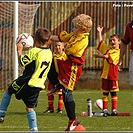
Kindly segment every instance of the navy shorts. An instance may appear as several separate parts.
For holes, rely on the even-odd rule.
[[[63,102],[70,102],[74,100],[73,98],[72,91],[67,89],[66,88],[62,86],[62,90],[63,98]]]
[[[16,99],[20,100],[22,99],[25,104],[28,108],[33,108],[37,106],[38,99],[39,93],[42,89],[34,87],[29,86],[28,83],[22,84],[22,82],[17,81],[19,80],[14,80],[10,86],[9,85],[8,90],[9,94],[15,94]]]

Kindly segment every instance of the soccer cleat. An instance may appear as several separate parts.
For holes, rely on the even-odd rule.
[[[118,111],[115,109],[114,109],[111,114],[111,116],[118,116]]]
[[[49,96],[54,95],[57,91],[57,89],[56,88],[52,88],[48,93],[47,96]]]
[[[50,91],[49,89],[47,96],[49,96],[53,95],[58,91],[55,85]]]
[[[62,85],[60,84],[56,84],[58,85],[54,85],[52,89],[48,92],[47,96],[49,96],[53,95],[58,91],[62,89]]]
[[[58,108],[57,111],[57,113],[62,113],[62,110]]]
[[[54,110],[53,110],[48,107],[47,108],[43,113],[54,113]]]
[[[110,115],[107,109],[104,109],[103,112],[104,113],[103,116],[105,117],[110,116]]]
[[[75,129],[76,127],[76,125],[77,127],[79,123],[80,125],[80,120],[79,122],[78,118],[76,118],[72,120],[69,120],[67,129],[64,131],[71,131]]]
[[[4,121],[4,117],[0,117],[0,123],[3,123]]]

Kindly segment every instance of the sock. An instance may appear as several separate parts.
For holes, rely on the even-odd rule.
[[[115,108],[117,110],[118,97],[116,96],[111,96],[112,104],[112,112]]]
[[[61,95],[59,95],[58,100],[58,109],[62,110],[63,106],[63,96]]]
[[[7,109],[10,103],[11,97],[11,95],[6,92],[3,93],[5,94],[3,94],[0,106],[0,116],[5,117]]]
[[[52,110],[54,110],[54,96],[52,95],[50,96],[48,96],[48,107]]]
[[[71,102],[66,102],[64,103],[67,114],[67,115],[70,121],[71,120],[72,120],[76,118],[75,109],[75,102],[73,101],[69,101]]]
[[[48,107],[52,110],[54,110],[54,95],[50,95],[52,96],[48,96]],[[53,86],[49,80],[48,82],[48,86],[47,90],[51,90],[53,87]]]
[[[27,116],[29,125],[30,131],[35,132],[39,131],[38,130],[37,125],[36,112],[34,110],[30,110],[32,111],[27,112]]]
[[[106,109],[108,110],[108,96],[107,95],[103,95],[102,97],[103,103],[103,110]]]

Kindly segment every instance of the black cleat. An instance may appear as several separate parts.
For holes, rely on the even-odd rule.
[[[43,113],[54,113],[54,110],[53,110],[48,107]]]
[[[111,116],[118,116],[118,111],[115,109],[114,109],[111,114]]]
[[[57,113],[62,113],[62,110],[58,108],[57,111]]]
[[[103,116],[105,117],[110,116],[110,115],[107,109],[104,109],[103,112],[104,113]]]

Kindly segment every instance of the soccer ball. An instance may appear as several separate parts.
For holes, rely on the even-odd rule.
[[[33,37],[29,34],[27,33],[23,33],[19,35],[16,40],[16,44],[21,43],[23,46],[23,50],[25,51],[30,49],[28,48],[32,48],[34,43]]]
[[[102,110],[103,108],[103,103],[102,99],[97,99],[94,104],[94,106],[97,110],[98,109]]]

